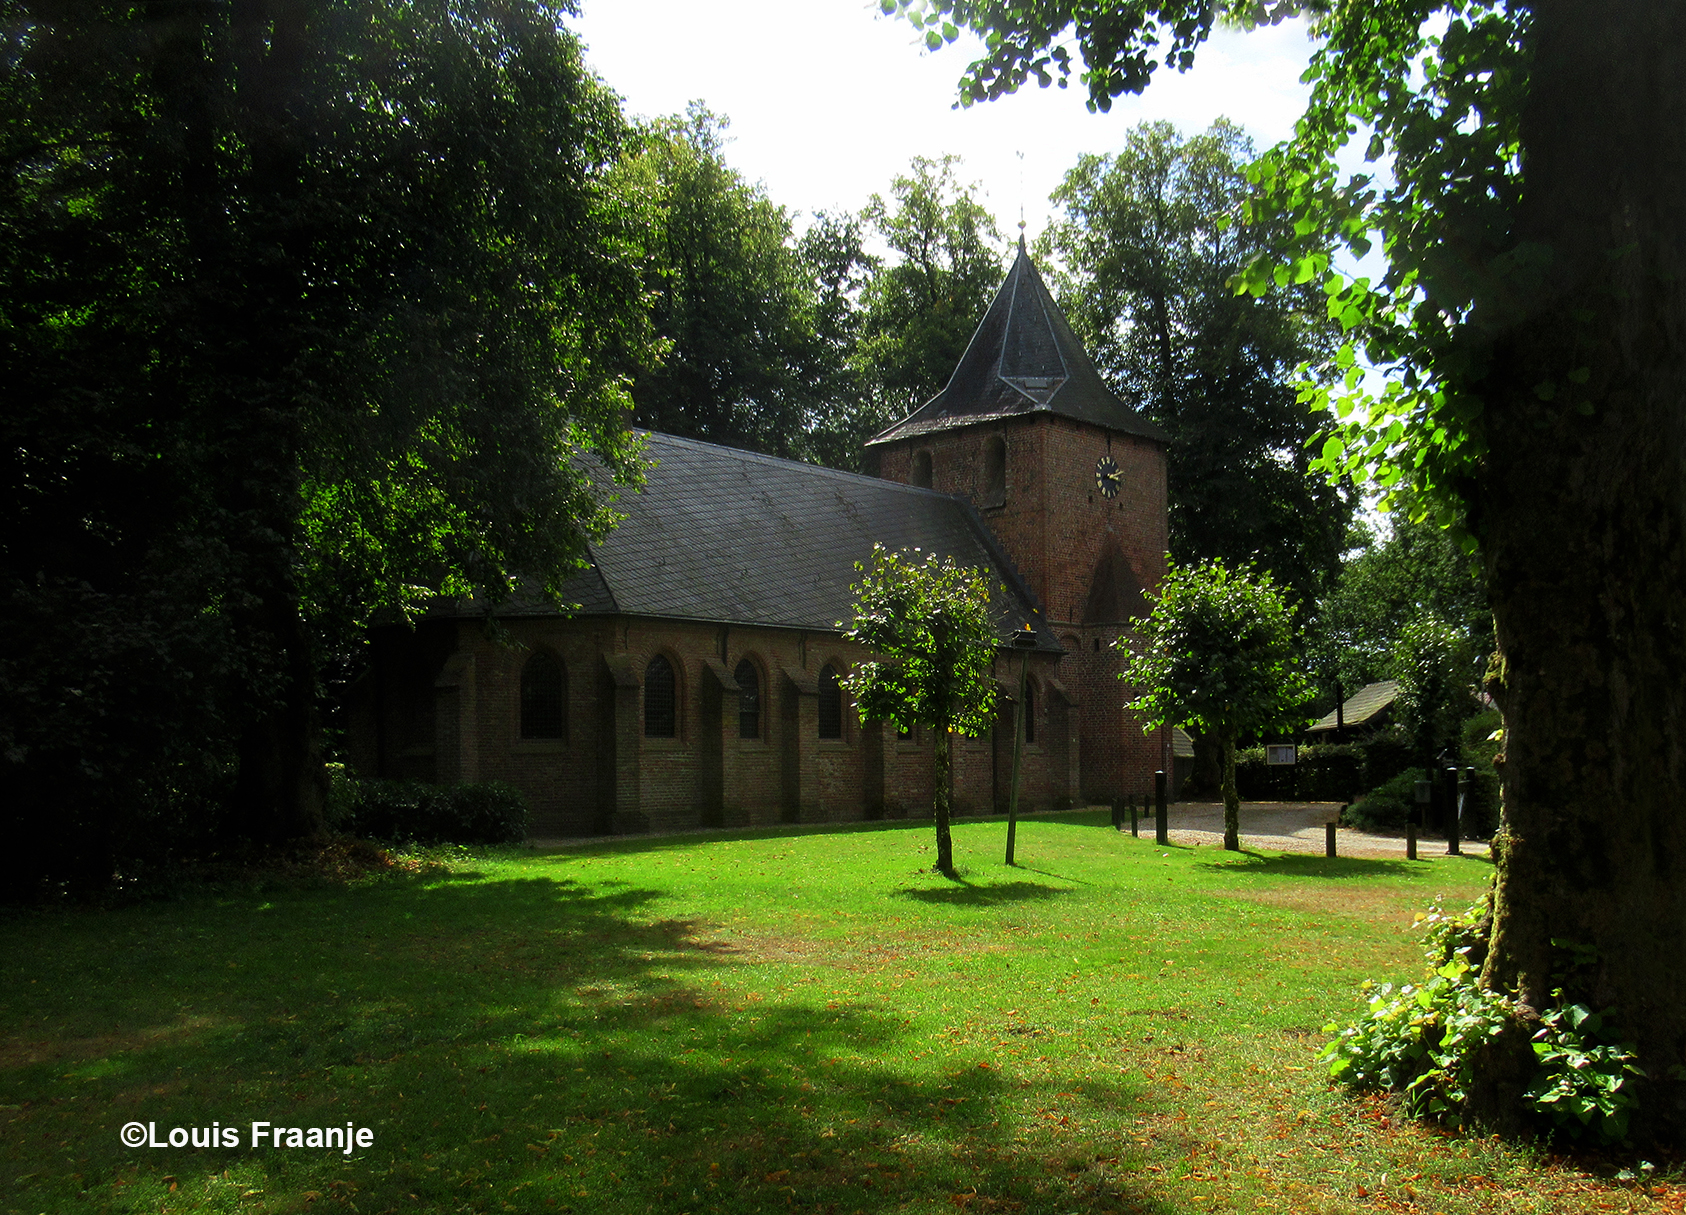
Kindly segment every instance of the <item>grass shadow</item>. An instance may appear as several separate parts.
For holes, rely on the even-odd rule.
[[[745,960],[707,924],[656,913],[663,892],[645,885],[520,878],[473,882],[459,878],[138,908],[106,916],[52,916],[33,940],[20,940],[2,970],[13,985],[0,1030],[42,1045],[45,1053],[0,1058],[0,1107],[12,1113],[0,1161],[16,1166],[9,1204],[41,1211],[150,1210],[226,1210],[261,1192],[266,1210],[303,1211],[326,1193],[364,1209],[625,1211],[702,1209],[890,1212],[945,1207],[961,1194],[984,1210],[1167,1211],[1138,1172],[1146,1148],[1082,1154],[1065,1146],[1066,1131],[1024,1127],[1022,1109],[1059,1108],[1083,1119],[1155,1112],[1165,1097],[1137,1079],[1001,1073],[984,1044],[936,1072],[906,1066],[908,1053],[932,1046],[900,1009],[871,998],[763,998],[778,975],[747,989],[718,981]],[[131,1120],[183,1127],[235,1120],[373,1127],[375,1145],[356,1154],[238,1149],[124,1149],[116,1128]],[[977,886],[962,879],[954,888],[897,892],[917,901],[988,906],[1069,893],[1030,882]],[[1168,1138],[1156,1150],[1182,1156],[1188,1145]]]
[[[1070,876],[1065,874],[1043,869],[1021,862],[1015,862],[1013,868],[1078,885],[1091,886],[1095,883],[1084,879]]]
[[[1268,854],[1245,850],[1222,853],[1222,858],[1200,859],[1196,863],[1209,870],[1221,870],[1243,876],[1310,878],[1333,878],[1406,877],[1421,874],[1426,861],[1393,860],[1345,857],[1330,858],[1312,854],[1286,853]]]
[[[952,884],[943,887],[925,888],[904,887],[891,892],[892,896],[930,905],[984,907],[1045,900],[1070,894],[1070,890],[1028,881],[1018,881],[985,885],[974,884],[958,876],[949,879]]]

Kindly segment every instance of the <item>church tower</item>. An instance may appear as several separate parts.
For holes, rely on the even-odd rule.
[[[1016,258],[945,389],[908,417],[867,442],[867,468],[881,477],[966,497],[973,503],[1019,569],[1068,653],[1057,676],[1080,707],[1082,793],[1093,802],[1150,792],[1155,769],[1171,770],[1168,730],[1147,734],[1122,706],[1133,695],[1116,676],[1125,663],[1111,644],[1150,608],[1144,594],[1163,577],[1167,538],[1165,432],[1126,405],[1108,388],[1041,280],[1021,237]]]

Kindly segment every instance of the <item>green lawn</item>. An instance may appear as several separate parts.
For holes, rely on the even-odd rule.
[[[929,823],[609,843],[554,853],[504,853],[336,888],[231,891],[110,911],[31,913],[0,921],[0,1211],[658,1211],[1446,1211],[1679,1210],[1679,1191],[1644,1197],[1518,1148],[1401,1125],[1384,1102],[1332,1091],[1314,1058],[1324,1022],[1354,1013],[1361,979],[1418,977],[1412,915],[1437,896],[1462,904],[1482,890],[1491,869],[1483,860],[1372,861],[1163,848],[1113,832],[1100,814],[1022,823],[1015,870],[1001,865],[1005,828],[997,819],[956,826],[957,882],[932,874]],[[295,1127],[368,1127],[374,1144],[355,1150],[249,1147],[252,1121]],[[169,1129],[236,1125],[240,1147],[124,1147],[119,1130],[132,1120]]]

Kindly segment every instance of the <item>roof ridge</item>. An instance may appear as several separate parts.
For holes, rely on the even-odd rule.
[[[720,452],[733,457],[751,461],[801,469],[806,474],[818,473],[856,483],[866,483],[875,486],[888,486],[921,494],[943,497],[952,496],[935,490],[888,479],[755,451],[662,432],[635,429],[635,432],[651,438],[697,448]]]

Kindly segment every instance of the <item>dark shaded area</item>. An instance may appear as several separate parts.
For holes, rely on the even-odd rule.
[[[995,885],[977,885],[966,881],[961,877],[954,877],[950,886],[939,888],[904,888],[893,892],[893,897],[907,899],[927,904],[976,907],[997,906],[1021,902],[1046,900],[1070,894],[1069,890],[1032,882],[1018,881]]]
[[[1069,1081],[1027,1082],[965,1061],[934,1077],[902,1063],[928,1044],[897,1010],[858,1000],[762,1006],[756,993],[718,983],[750,957],[702,921],[645,917],[661,890],[531,879],[477,883],[458,877],[395,879],[360,888],[141,906],[106,915],[18,916],[0,982],[10,994],[1,1011],[0,1105],[13,1108],[5,1150],[20,1177],[8,1200],[41,1210],[147,1210],[213,1199],[222,1171],[283,1209],[312,1192],[354,1194],[359,1209],[463,1210],[632,1208],[691,1209],[701,1195],[745,1209],[887,1211],[975,1192],[1005,1208],[1158,1212],[1117,1155],[1045,1157],[1000,1107],[1044,1086],[1050,1105]],[[376,1145],[358,1153],[123,1148],[116,1131],[131,1118],[174,1127],[261,1120],[301,1126],[368,1125]],[[1088,1080],[1084,1098],[1119,1110],[1155,1106],[1128,1081]]]
[[[1409,877],[1424,874],[1427,861],[1387,860],[1342,857],[1330,858],[1309,854],[1283,854],[1270,855],[1249,851],[1225,853],[1226,860],[1201,860],[1196,863],[1208,868],[1221,868],[1242,876],[1305,877],[1330,878]]]

